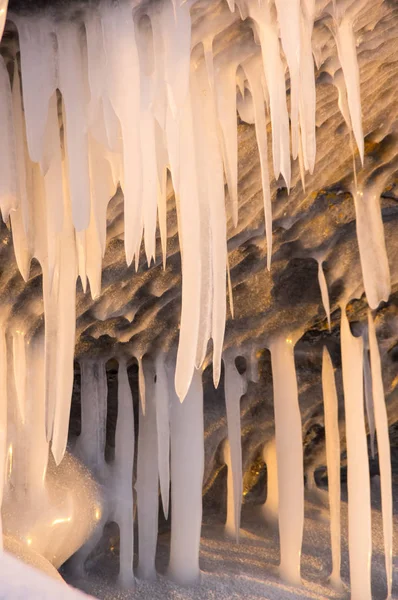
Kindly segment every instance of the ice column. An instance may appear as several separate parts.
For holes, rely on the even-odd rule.
[[[371,600],[371,583],[370,570],[372,543],[371,538],[370,478],[364,415],[363,388],[363,343],[362,338],[355,338],[351,333],[349,324],[346,314],[345,307],[342,307],[341,328],[341,341],[343,384],[344,392],[347,447],[348,489],[349,545],[351,594],[351,600]]]
[[[370,310],[368,313],[368,324],[370,352],[372,376],[372,383],[374,407],[374,413],[377,437],[381,483],[382,511],[385,557],[387,580],[388,598],[392,598],[392,557],[393,523],[392,483],[390,445],[388,427],[388,420],[384,395],[380,356],[377,341],[374,322]]]
[[[199,553],[202,513],[202,490],[204,463],[203,399],[202,380],[202,372],[195,369],[189,390],[184,401],[180,403],[175,393],[172,380],[170,381],[171,407],[171,495],[172,524],[169,572],[172,579],[181,584],[191,584],[198,581],[200,577],[199,560]]]
[[[291,584],[300,584],[300,563],[304,518],[304,486],[302,432],[294,358],[294,347],[292,339],[279,336],[274,339],[270,345],[273,379],[276,445],[278,476],[279,508],[280,564],[281,576]]]
[[[155,393],[155,372],[152,364],[147,361],[141,361],[140,369],[144,369],[146,402],[145,401],[145,416],[140,402],[137,468],[137,480],[135,485],[137,493],[138,540],[139,550],[139,562],[137,575],[142,579],[156,580],[155,561],[158,524],[158,495],[159,491],[157,435]]]
[[[330,510],[331,545],[332,551],[332,573],[330,579],[333,587],[341,588],[341,580],[340,576],[341,560],[340,521],[340,506],[341,502],[340,479],[340,441],[338,421],[338,402],[332,361],[325,345],[323,349],[322,382],[326,442],[329,504]]]
[[[119,579],[123,587],[134,587],[133,565],[134,545],[133,498],[134,431],[134,422],[133,401],[127,371],[126,363],[123,359],[119,361],[118,384],[118,411],[115,442],[115,456],[113,477],[114,477],[113,491],[115,499],[114,517],[119,526],[120,532],[120,564]]]
[[[104,360],[98,360],[84,359],[80,362],[81,372],[81,433],[76,444],[76,450],[88,467],[92,468],[97,475],[103,475],[105,467],[106,418],[107,416],[107,385],[105,365]]]
[[[226,455],[228,470],[228,478],[227,487],[228,491],[227,514],[226,531],[229,536],[233,537],[238,541],[239,537],[242,497],[242,458],[241,435],[240,412],[240,400],[245,391],[246,386],[243,377],[239,373],[236,367],[233,355],[228,351],[224,356],[225,380],[225,396],[227,417],[228,433],[228,446],[226,449]]]

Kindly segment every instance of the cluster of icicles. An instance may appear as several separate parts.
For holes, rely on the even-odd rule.
[[[76,280],[79,275],[85,291],[88,280],[93,299],[101,294],[101,266],[106,244],[106,206],[120,184],[124,195],[124,233],[126,260],[138,264],[143,237],[148,266],[155,257],[158,222],[164,263],[166,259],[167,221],[167,179],[170,172],[176,199],[182,266],[182,310],[178,353],[173,364],[160,355],[146,374],[140,362],[141,403],[136,487],[137,491],[140,573],[147,578],[155,574],[159,478],[164,510],[167,515],[170,478],[172,499],[171,574],[181,582],[198,578],[203,466],[203,408],[200,370],[212,338],[214,384],[219,385],[226,314],[227,255],[224,175],[234,224],[238,221],[237,112],[254,124],[260,159],[269,268],[272,251],[272,213],[268,167],[266,106],[271,120],[273,172],[290,188],[292,156],[299,159],[302,174],[313,171],[315,163],[315,78],[311,38],[318,7],[314,0],[228,0],[228,7],[210,24],[204,20],[192,31],[190,10],[194,2],[173,0],[143,3],[103,0],[72,20],[54,20],[50,14],[11,17],[19,33],[20,62],[0,59],[0,206],[3,220],[11,225],[15,255],[22,276],[27,280],[33,256],[42,267],[45,322],[44,339],[34,347],[23,329],[8,331],[2,342],[3,373],[1,427],[4,456],[12,438],[22,441],[33,413],[41,428],[40,478],[44,482],[49,443],[57,465],[66,449],[73,378]],[[387,421],[374,323],[369,315],[371,368],[361,340],[351,335],[343,306],[342,353],[347,428],[351,587],[354,600],[370,599],[370,566],[371,546],[369,475],[362,399],[363,363],[369,399],[372,392],[381,468],[384,531],[389,594],[391,590],[391,483]],[[292,340],[281,336],[271,343],[276,430],[275,489],[268,502],[278,506],[282,574],[294,583],[299,580],[304,511],[302,443]],[[132,482],[134,419],[125,362],[119,364],[119,408],[112,485],[115,500],[112,514],[121,531],[120,570],[123,581],[132,582],[133,533]],[[357,230],[366,297],[372,310],[388,298],[391,287],[377,189],[353,189],[357,218]],[[347,11],[339,11],[339,3],[332,3],[333,30],[345,85],[339,87],[339,105],[363,161],[364,153],[358,68],[352,22],[361,3],[347,3]],[[105,409],[104,363],[83,367],[81,456],[93,469],[102,470],[104,444]],[[238,536],[242,490],[239,401],[245,387],[230,354],[224,354],[229,443],[224,456],[230,467],[228,527]],[[324,386],[334,570],[333,580],[340,578],[339,471],[340,459],[337,420],[337,403],[331,359],[325,351],[323,380]],[[213,39],[227,24],[249,16],[259,48],[213,55]],[[35,389],[28,389],[28,375],[39,361],[45,377]],[[325,308],[329,311],[326,284],[320,263],[319,277]],[[286,103],[285,65],[290,73],[290,116]],[[15,401],[7,423],[7,391]],[[0,3],[0,26],[5,23],[6,1]]]

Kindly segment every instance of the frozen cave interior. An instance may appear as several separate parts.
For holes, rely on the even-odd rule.
[[[392,545],[398,518],[398,0],[0,0],[0,493],[1,511],[0,598],[97,598],[110,599],[322,599],[383,600],[398,592],[398,557]]]

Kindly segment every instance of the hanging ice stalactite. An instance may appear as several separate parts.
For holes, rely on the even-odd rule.
[[[392,562],[393,524],[392,474],[391,473],[391,456],[388,423],[388,419],[384,395],[381,365],[380,355],[376,335],[375,325],[370,311],[368,311],[368,325],[370,354],[372,377],[372,387],[374,406],[374,411],[381,483],[381,492],[385,561],[387,580],[387,597],[389,600],[392,596],[392,580],[393,566]]]
[[[356,227],[363,279],[366,296],[370,308],[376,309],[382,301],[387,301],[390,295],[391,287],[389,266],[385,243],[383,223],[380,207],[380,199],[383,183],[379,181],[372,184],[361,186],[353,193],[356,213]]]
[[[355,338],[351,333],[345,306],[341,306],[341,347],[346,429],[347,447],[347,469],[349,537],[351,600],[371,600],[371,586],[370,567],[372,546],[371,541],[371,519],[369,467],[364,416],[363,387],[363,345],[362,338]]]
[[[323,305],[327,318],[329,331],[331,330],[330,307],[329,297],[327,285],[322,265],[322,261],[318,259],[318,280],[320,288]]]
[[[227,534],[239,541],[240,520],[243,488],[242,483],[242,457],[241,436],[240,405],[241,397],[245,392],[246,386],[243,377],[237,370],[233,353],[231,351],[224,354],[225,390],[225,397],[227,417],[228,433],[228,448],[226,448],[228,463],[228,484],[227,488],[228,498],[228,506],[226,528]]]
[[[170,404],[169,383],[165,361],[165,355],[159,354],[156,359],[155,366],[156,379],[154,392],[156,415],[158,463],[160,490],[162,501],[164,517],[168,519],[169,508],[170,469]]]
[[[340,441],[338,421],[338,401],[334,376],[333,365],[327,348],[324,345],[323,352],[322,375],[322,385],[324,408],[327,463],[329,503],[330,517],[330,530],[332,554],[332,572],[330,578],[331,584],[337,589],[341,589],[342,585],[340,573],[341,567],[341,540],[340,517],[341,494],[340,485],[340,466],[341,462],[340,449]]]
[[[304,519],[304,482],[302,432],[294,358],[294,345],[292,339],[281,335],[272,341],[270,345],[272,366],[274,397],[275,431],[278,478],[278,505],[280,552],[280,571],[283,578],[293,584],[299,584],[301,580],[300,575],[300,564]]]

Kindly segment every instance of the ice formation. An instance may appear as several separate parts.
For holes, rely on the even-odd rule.
[[[227,225],[230,215],[235,228],[239,221],[237,109],[241,118],[254,125],[260,161],[268,268],[272,257],[271,161],[276,181],[281,175],[289,191],[292,181],[291,156],[300,160],[302,180],[314,171],[316,158],[315,80],[312,35],[315,20],[331,7],[315,0],[229,0],[211,26],[190,19],[195,0],[147,2],[101,0],[84,8],[77,18],[57,18],[45,9],[35,16],[9,15],[19,33],[20,65],[16,51],[0,56],[0,207],[3,220],[11,229],[16,260],[24,281],[29,279],[32,258],[40,262],[43,283],[44,333],[30,332],[25,320],[8,319],[7,306],[1,312],[0,497],[5,508],[24,490],[31,504],[47,507],[49,444],[56,464],[64,464],[72,393],[76,319],[76,284],[78,276],[85,292],[88,284],[93,299],[101,295],[102,261],[106,248],[107,205],[120,185],[124,198],[124,242],[126,261],[138,268],[142,240],[148,265],[155,261],[157,223],[164,266],[167,258],[168,178],[175,193],[182,275],[182,303],[178,348],[160,349],[149,359],[138,352],[140,401],[138,447],[134,449],[134,409],[125,356],[118,356],[118,409],[114,462],[107,464],[105,454],[107,390],[104,358],[81,359],[82,430],[75,451],[113,498],[106,507],[97,507],[96,521],[114,520],[120,528],[120,582],[133,587],[134,526],[133,483],[137,501],[139,577],[154,579],[158,521],[159,486],[164,514],[168,516],[170,498],[172,527],[169,576],[182,584],[198,581],[204,459],[202,369],[209,359],[208,344],[212,341],[213,384],[218,385],[224,364],[228,440],[224,457],[228,467],[228,510],[226,530],[238,540],[242,499],[242,463],[240,401],[246,385],[235,364],[240,349],[224,348],[228,277]],[[371,538],[368,461],[363,406],[363,377],[369,416],[372,396],[381,470],[384,536],[389,597],[391,593],[392,554],[391,479],[387,421],[374,321],[369,313],[370,370],[361,339],[352,336],[343,305],[341,331],[348,461],[351,598],[357,600],[370,599]],[[279,333],[268,340],[272,361],[276,440],[263,451],[269,470],[269,495],[264,512],[279,520],[281,573],[288,582],[299,584],[304,515],[304,484],[302,430],[294,358],[295,336]],[[353,189],[363,286],[371,310],[390,295],[390,277],[379,202],[382,184],[359,177]],[[334,3],[332,27],[342,74],[336,77],[340,110],[355,139],[362,165],[365,157],[354,21],[362,3]],[[340,458],[336,392],[332,364],[326,349],[322,358],[334,583],[340,583]],[[218,28],[245,19],[253,31],[252,41],[227,55],[213,49]],[[329,329],[331,325],[329,296],[321,259],[317,273]],[[88,533],[60,548],[54,561],[57,566],[87,540]],[[5,23],[7,0],[0,1],[0,36]],[[95,537],[76,555],[87,558]],[[290,99],[287,103],[286,69],[290,79]],[[133,482],[135,456],[138,476]],[[268,137],[273,155],[269,160]]]

